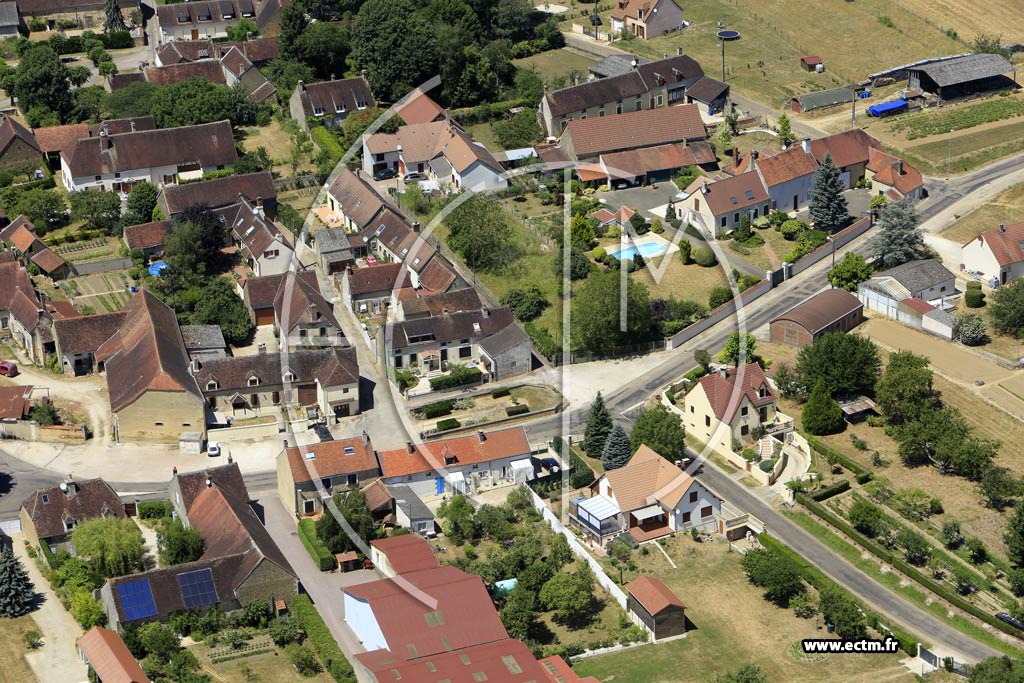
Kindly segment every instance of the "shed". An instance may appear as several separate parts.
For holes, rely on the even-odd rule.
[[[823,63],[821,57],[812,55],[802,57],[800,61],[802,69],[811,72],[815,71],[818,65]]]
[[[922,90],[936,94],[941,99],[960,97],[983,91],[1009,87],[1012,81],[1004,76],[1012,71],[1015,80],[1015,67],[1002,56],[995,54],[980,53],[964,55],[945,60],[927,63],[908,67],[908,88]]]
[[[664,582],[654,576],[641,575],[625,586],[628,594],[627,609],[631,621],[648,632],[654,640],[683,635],[686,630],[685,606],[680,599]]]
[[[869,115],[876,117],[882,117],[902,112],[907,110],[909,106],[905,100],[898,99],[870,106],[868,110]]]
[[[807,346],[820,336],[833,332],[848,332],[864,321],[863,305],[857,297],[849,292],[839,289],[832,289],[821,293],[794,307],[785,313],[770,321],[770,337],[772,342],[799,347]]]
[[[856,96],[853,90],[847,86],[834,89],[812,92],[791,99],[791,109],[796,113],[807,112],[852,102]]]
[[[347,551],[349,552],[339,553],[335,555],[336,561],[340,572],[345,573],[357,570],[362,568],[362,563],[359,559],[357,551]]]

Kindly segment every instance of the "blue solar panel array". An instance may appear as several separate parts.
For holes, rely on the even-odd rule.
[[[135,581],[123,583],[117,586],[125,621],[132,621],[157,616],[157,611],[148,578]]]
[[[219,601],[216,593],[211,570],[208,568],[200,570],[177,574],[184,605],[188,610],[215,604]]]

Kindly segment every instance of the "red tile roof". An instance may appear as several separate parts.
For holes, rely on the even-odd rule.
[[[529,649],[521,640],[506,639],[497,642],[469,647],[408,662],[397,661],[391,652],[384,649],[358,655],[358,659],[374,676],[377,681],[414,681],[418,683],[472,683],[483,681],[490,683],[545,683],[549,680],[540,664],[535,660]],[[579,680],[575,678],[549,679],[564,683]]]
[[[758,157],[755,162],[756,167],[763,179],[766,186],[771,187],[799,178],[816,173],[818,165],[813,155],[804,152],[800,145],[794,145],[785,151],[770,157]]]
[[[397,107],[397,113],[406,124],[428,123],[445,118],[445,109],[439,105],[426,94],[418,90],[412,94],[408,101]]]
[[[385,555],[395,573],[403,574],[439,567],[439,563],[430,546],[424,539],[414,533],[370,541],[371,545]]]
[[[24,216],[20,215],[0,231],[0,240],[13,244],[20,252],[25,253],[29,252],[33,245],[38,239],[35,226]]]
[[[124,232],[124,239],[129,249],[135,250],[162,246],[171,227],[171,222],[168,220],[151,222],[125,227]]]
[[[531,448],[525,431],[521,426],[485,433],[483,441],[476,435],[446,439],[418,445],[407,447],[379,452],[383,477],[395,477],[433,471],[444,467],[446,462],[456,465],[480,463],[516,456],[529,457]]]
[[[605,153],[678,142],[704,140],[706,135],[698,104],[687,104],[585,119],[576,119],[569,122],[563,135],[572,139],[572,150],[578,159],[593,157]]]
[[[70,150],[78,139],[89,137],[90,128],[87,122],[34,129],[34,133],[37,141],[43,153],[58,152]]]
[[[1002,229],[996,228],[985,231],[976,238],[986,244],[996,260],[1003,267],[1024,261],[1024,225],[1024,221],[1012,224],[1006,225]]]
[[[724,422],[730,423],[739,407],[744,395],[757,407],[774,401],[776,397],[760,366],[752,362],[738,368],[731,368],[723,372],[711,373],[701,378],[700,382],[717,418]],[[757,391],[764,386],[767,390],[766,397],[760,398]]]
[[[133,657],[118,634],[101,626],[95,626],[78,639],[77,644],[86,659],[96,673],[97,677],[105,683],[150,683],[139,664]]]
[[[557,655],[538,660],[538,661],[551,683],[599,683],[598,679],[591,677],[580,678],[562,658]]]
[[[923,314],[936,310],[937,308],[920,299],[913,297],[908,297],[900,301],[900,303],[917,312]]]
[[[47,247],[39,251],[31,257],[31,261],[41,269],[44,273],[49,274],[55,273],[67,265],[63,258]]]
[[[368,438],[364,441],[362,437],[355,438],[325,442],[298,447],[287,448],[284,453],[294,482],[298,484],[318,480],[322,478],[379,469],[374,449]]]
[[[447,291],[456,280],[456,274],[453,268],[446,259],[439,255],[430,259],[426,266],[420,275],[420,282],[423,287],[432,292],[438,293]]]
[[[840,168],[860,163],[867,163],[870,155],[869,150],[873,147],[881,150],[881,143],[870,135],[861,129],[854,129],[812,140],[811,152],[819,163],[823,162],[826,154],[830,154],[835,165]]]
[[[210,82],[222,84],[226,82],[224,72],[220,62],[212,60],[203,60],[192,62],[186,62],[162,66],[152,66],[146,67],[144,72],[147,81],[159,85],[163,85],[179,83],[195,78],[201,78]]]
[[[871,148],[869,152],[869,161],[866,167],[874,173],[873,180],[895,189],[899,194],[905,196],[923,187],[923,179],[919,171],[912,165],[879,149]]]
[[[195,499],[206,487],[206,481],[209,480],[232,498],[242,500],[248,500],[248,494],[237,463],[226,464],[179,474],[175,476],[181,494],[183,507],[187,512]]]
[[[652,615],[656,615],[669,607],[685,608],[685,606],[675,593],[659,578],[648,575],[641,575],[626,585],[626,590]]]
[[[32,386],[28,385],[19,385],[17,386],[0,386],[0,419],[20,420],[27,416],[31,405],[31,400]]]

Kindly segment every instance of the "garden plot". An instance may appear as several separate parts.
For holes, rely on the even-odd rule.
[[[128,277],[128,270],[120,270],[88,275],[77,277],[69,281],[69,288],[72,302],[83,312],[87,312],[90,308],[97,313],[102,313],[118,311],[128,302],[131,297],[130,286],[135,283]]]

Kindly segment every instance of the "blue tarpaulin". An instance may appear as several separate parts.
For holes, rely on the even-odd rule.
[[[868,107],[868,113],[872,116],[880,117],[896,113],[903,110],[907,109],[908,105],[907,102],[901,99],[886,102]]]
[[[151,264],[148,268],[148,272],[152,275],[158,277],[161,275],[161,271],[166,268],[168,264],[162,261],[158,261]]]

